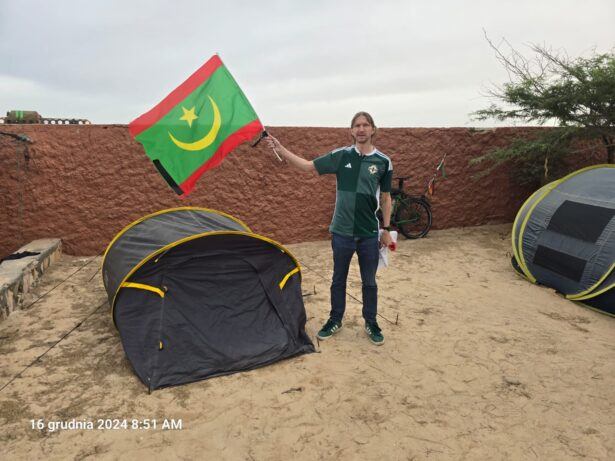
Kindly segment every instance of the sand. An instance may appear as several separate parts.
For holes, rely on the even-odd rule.
[[[401,241],[390,268],[379,272],[379,321],[387,340],[382,347],[373,346],[362,331],[361,305],[350,296],[344,326],[337,336],[317,345],[317,352],[255,370],[148,393],[128,364],[111,320],[97,260],[65,256],[45,274],[31,301],[83,266],[72,278],[28,309],[16,313],[0,324],[0,388],[22,373],[0,392],[0,459],[139,459],[306,460],[541,459],[615,459],[615,397],[615,319],[568,302],[549,289],[530,284],[518,277],[510,267],[510,225],[435,231],[422,241]],[[303,264],[303,288],[308,319],[307,330],[312,339],[329,313],[330,242],[314,242],[288,246]],[[360,300],[361,286],[355,259],[350,273],[349,294]],[[151,428],[131,429],[133,419]],[[97,429],[98,424],[116,425],[117,429]],[[72,421],[77,427],[55,427]]]

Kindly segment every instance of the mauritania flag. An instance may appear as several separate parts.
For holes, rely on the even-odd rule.
[[[206,171],[219,165],[230,152],[241,143],[252,138],[263,131],[263,127],[249,102],[219,57],[215,55],[184,82],[152,109],[130,123],[129,130],[133,137],[144,146],[145,152],[174,191],[180,195],[190,194],[200,176]]]

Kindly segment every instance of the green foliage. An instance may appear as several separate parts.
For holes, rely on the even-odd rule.
[[[508,146],[495,149],[484,155],[475,158],[470,161],[471,164],[489,163],[490,165],[477,176],[481,177],[487,175],[498,165],[508,161],[513,167],[513,175],[519,184],[526,185],[526,184],[537,185],[544,182],[548,182],[550,178],[559,177],[566,172],[565,158],[571,151],[569,140],[574,137],[574,130],[554,129],[535,134],[532,138],[517,138]]]
[[[553,122],[556,126],[527,139],[517,139],[509,146],[493,150],[472,160],[472,164],[489,163],[484,175],[503,162],[514,162],[517,180],[521,183],[536,182],[545,183],[564,173],[564,158],[584,151],[573,148],[581,140],[600,140],[606,153],[605,161],[613,164],[615,153],[615,56],[613,52],[572,59],[566,56],[536,45],[530,46],[535,55],[530,61],[510,46],[510,54],[505,55],[487,39],[498,59],[509,73],[510,81],[489,91],[489,95],[498,102],[472,114],[476,120],[522,121],[542,125]]]

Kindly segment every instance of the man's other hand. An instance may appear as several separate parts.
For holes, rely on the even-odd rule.
[[[388,230],[383,230],[380,237],[380,248],[385,247],[390,247],[390,246],[393,242],[393,240]]]

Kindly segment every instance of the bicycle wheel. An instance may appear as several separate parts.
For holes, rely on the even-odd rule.
[[[405,198],[400,200],[398,209],[395,215],[395,224],[401,233],[408,239],[416,239],[426,236],[430,229],[432,224],[432,214],[430,206],[422,200],[411,198]]]

